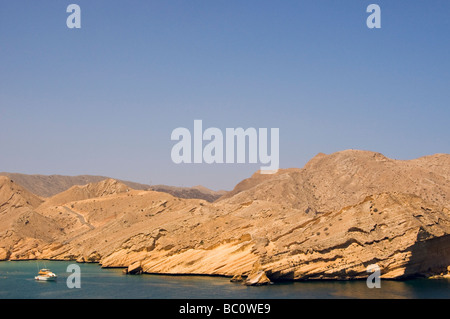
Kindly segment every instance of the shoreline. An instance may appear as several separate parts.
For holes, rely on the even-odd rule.
[[[213,274],[195,273],[165,273],[145,272],[138,274],[130,274],[122,273],[122,275],[131,276],[151,275],[158,276],[181,277],[214,277],[225,278],[229,279],[234,277],[230,275]],[[328,278],[314,278],[290,280],[284,279],[270,280],[274,284],[279,283],[320,282],[343,282],[364,281],[368,279],[360,277],[358,278],[348,278],[344,279]],[[129,268],[126,266],[103,267],[99,262],[79,262],[75,260],[59,259],[9,259],[7,260],[0,260],[0,263],[5,262],[30,262],[34,261],[67,262],[72,262],[78,264],[97,264],[102,269],[121,269],[123,270]],[[418,276],[402,278],[381,278],[382,281],[398,282],[407,282],[413,280],[450,280],[450,273],[446,274],[442,274],[429,276]],[[242,284],[242,282],[229,282],[233,284]],[[245,279],[249,277],[246,275],[241,275]]]

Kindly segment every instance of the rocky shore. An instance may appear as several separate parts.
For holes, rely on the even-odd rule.
[[[407,161],[393,160],[374,152],[349,150],[328,155],[319,154],[301,169],[286,169],[272,175],[256,174],[236,185],[235,189],[212,203],[203,200],[178,198],[164,192],[137,190],[111,179],[82,186],[74,186],[52,197],[44,198],[33,194],[7,177],[0,177],[0,260],[50,259],[100,263],[104,267],[122,267],[130,274],[149,273],[176,274],[220,275],[251,285],[267,284],[279,280],[346,280],[367,278],[367,265],[378,264],[383,279],[447,276],[450,263],[450,154],[438,154]]]

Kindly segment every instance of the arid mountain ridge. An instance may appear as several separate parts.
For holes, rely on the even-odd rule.
[[[81,186],[92,183],[97,183],[111,178],[110,177],[90,175],[69,176],[59,175],[33,175],[16,173],[0,172],[0,176],[6,176],[10,178],[15,182],[34,194],[41,197],[50,197],[62,192],[74,186]],[[226,191],[214,191],[202,186],[186,187],[181,187],[162,185],[150,185],[117,179],[117,181],[122,183],[131,188],[137,190],[152,190],[169,193],[175,197],[184,198],[193,198],[204,199],[210,202],[214,201],[223,195]]]
[[[378,264],[383,278],[399,279],[420,276],[429,276],[445,273],[450,262],[450,154],[437,154],[406,161],[392,160],[376,152],[348,150],[327,155],[319,153],[301,169],[283,169],[272,175],[263,175],[258,172],[212,203],[205,200],[177,198],[167,193],[150,190],[138,190],[113,179],[72,187],[49,198],[43,198],[36,196],[7,177],[0,177],[0,260],[50,259],[100,263],[104,267],[138,267],[147,273],[220,275],[231,276],[264,272],[270,280],[347,279],[366,278],[368,264]]]

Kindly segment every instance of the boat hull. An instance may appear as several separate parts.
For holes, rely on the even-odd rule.
[[[47,276],[37,276],[36,275],[35,280],[40,281],[55,281],[57,277],[55,275],[54,277],[52,276],[53,277]]]

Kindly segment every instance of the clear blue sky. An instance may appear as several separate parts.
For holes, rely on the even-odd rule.
[[[356,0],[334,1],[197,0],[121,1],[80,0],[62,1],[0,1],[0,171],[63,175],[95,174],[147,183],[186,186],[201,184],[214,189],[229,189],[258,169],[260,164],[203,164],[177,165],[171,162],[170,152],[174,143],[170,139],[171,131],[178,127],[192,128],[194,119],[202,119],[204,127],[280,128],[280,164],[282,168],[301,167],[318,152],[330,153],[350,148],[376,151],[397,159],[409,159],[436,153],[450,153],[450,135],[450,0],[417,1],[368,1]],[[382,29],[371,30],[366,27],[366,8],[371,3],[379,4],[382,11]],[[66,7],[74,2],[81,7],[82,29],[68,29]]]

